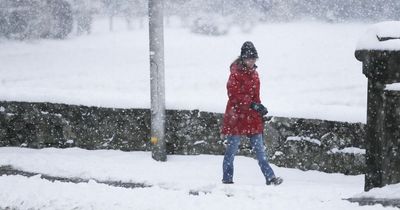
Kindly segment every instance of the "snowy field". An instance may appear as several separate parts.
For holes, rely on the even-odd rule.
[[[29,178],[21,176],[0,176],[0,209],[8,207],[15,207],[19,209],[39,209],[43,210],[64,209],[76,209],[117,210],[121,209],[154,210],[196,210],[200,209],[215,210],[225,209],[236,210],[259,210],[263,209],[284,210],[295,209],[308,210],[346,210],[361,209],[365,210],[396,209],[389,207],[384,208],[380,205],[368,206],[363,206],[343,200],[363,192],[363,176],[347,176],[340,174],[330,174],[314,171],[305,172],[295,169],[281,168],[271,165],[277,174],[285,179],[284,183],[279,186],[266,186],[262,174],[259,169],[256,160],[250,158],[238,156],[235,161],[235,185],[224,185],[220,183],[222,172],[222,156],[201,155],[197,156],[168,156],[168,162],[157,162],[152,160],[150,152],[128,152],[99,150],[95,151],[89,151],[75,148],[69,149],[55,149],[51,148],[39,150],[16,148],[0,148],[0,165],[11,165],[18,169],[33,172],[54,176],[71,177],[77,177],[89,179],[147,183],[153,187],[128,189],[119,187],[114,187],[92,181],[78,184],[58,182],[52,182],[42,179],[39,175]],[[387,190],[379,189],[375,194],[382,196],[389,194],[398,199],[400,193],[400,186],[396,185]],[[199,195],[190,195],[190,191],[200,191]]]
[[[199,109],[203,111],[224,112],[227,98],[226,93],[226,83],[229,73],[229,65],[239,55],[242,42],[249,40],[253,41],[259,53],[260,58],[258,63],[261,80],[261,97],[263,102],[274,116],[313,118],[354,122],[366,122],[366,103],[367,81],[361,70],[361,63],[355,59],[354,52],[358,40],[369,25],[356,23],[346,24],[333,24],[309,22],[266,24],[258,25],[249,33],[243,33],[239,28],[234,28],[225,36],[211,37],[191,33],[174,20],[166,25],[165,34],[166,84],[166,101],[168,109]],[[106,20],[96,20],[92,35],[82,36],[73,36],[67,40],[35,40],[23,42],[0,40],[0,100],[42,102],[49,102],[108,107],[131,108],[146,108],[150,107],[148,32],[146,21],[143,28],[136,26],[134,30],[128,31],[122,20],[116,20],[114,32],[108,32]]]

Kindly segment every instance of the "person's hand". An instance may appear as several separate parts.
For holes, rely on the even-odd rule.
[[[258,103],[252,102],[250,106],[250,108],[258,112],[263,116],[267,115],[268,113],[268,111],[266,107],[260,103]]]

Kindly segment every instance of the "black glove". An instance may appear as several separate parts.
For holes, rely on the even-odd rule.
[[[250,108],[260,113],[262,116],[267,115],[268,111],[266,107],[260,103],[258,103],[252,102],[250,106]]]

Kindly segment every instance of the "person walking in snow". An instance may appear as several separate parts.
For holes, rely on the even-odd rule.
[[[230,75],[227,84],[228,100],[224,116],[222,130],[222,134],[227,137],[227,146],[223,162],[223,176],[222,183],[227,184],[233,184],[233,177],[234,167],[233,162],[239,146],[241,137],[244,136],[249,137],[252,146],[255,151],[258,163],[265,178],[267,185],[278,185],[282,183],[283,179],[276,177],[273,170],[269,164],[267,158],[265,151],[263,136],[264,125],[263,118],[268,112],[266,107],[261,104],[260,97],[260,82],[258,74],[256,70],[258,68],[255,64],[258,58],[258,53],[252,42],[248,41],[242,44],[240,56],[230,65]]]

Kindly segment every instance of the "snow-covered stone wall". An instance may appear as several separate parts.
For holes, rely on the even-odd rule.
[[[34,148],[55,147],[59,148],[76,147],[88,149],[114,149],[128,151],[147,151],[151,149],[150,138],[150,111],[143,109],[116,109],[45,103],[7,102],[2,101],[0,105],[0,146],[14,146]],[[364,125],[360,123],[348,123],[318,120],[312,120],[275,117],[271,117],[265,126],[265,140],[270,161],[279,166],[298,168],[305,170],[318,170],[328,172],[338,172],[348,174],[360,174],[364,172],[365,166],[365,155],[364,140],[365,132]],[[168,154],[181,154],[185,155],[208,154],[223,155],[225,148],[224,138],[220,134],[220,126],[223,115],[218,113],[201,112],[197,110],[166,110],[166,137]],[[239,155],[253,156],[249,141],[241,141]]]
[[[271,157],[271,162],[281,166],[304,169],[305,170],[312,169],[327,172],[337,172],[347,174],[359,174],[364,172],[365,168],[365,148],[364,144],[365,134],[365,125],[361,123],[350,123],[320,120],[273,117],[266,125],[268,150]]]

